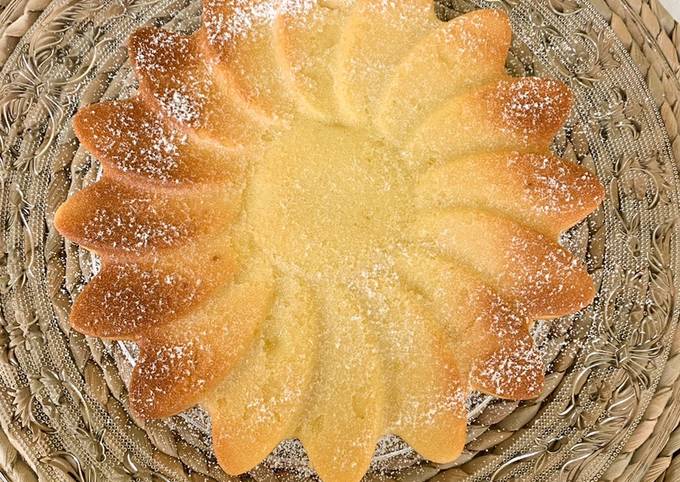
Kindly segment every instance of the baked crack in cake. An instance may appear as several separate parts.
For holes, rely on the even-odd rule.
[[[504,12],[480,9],[445,23],[436,18],[431,0],[205,0],[202,27],[190,37],[150,27],[135,32],[128,46],[140,83],[137,97],[82,107],[73,122],[80,142],[101,161],[104,173],[99,181],[74,195],[58,210],[54,223],[64,236],[99,255],[103,268],[75,300],[70,317],[73,326],[86,335],[137,342],[141,351],[130,382],[129,405],[141,418],[167,417],[198,404],[211,414],[214,450],[222,467],[231,474],[245,473],[260,462],[284,439],[300,438],[319,477],[326,481],[358,481],[366,472],[378,440],[385,434],[398,434],[426,459],[446,463],[458,457],[466,440],[466,399],[472,390],[519,401],[541,394],[544,368],[528,330],[532,321],[573,313],[593,301],[594,288],[584,265],[557,242],[560,234],[594,211],[604,196],[602,187],[591,173],[550,153],[549,145],[571,110],[572,95],[565,85],[554,79],[509,77],[504,68],[512,34]]]

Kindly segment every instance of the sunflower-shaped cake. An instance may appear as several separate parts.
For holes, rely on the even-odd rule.
[[[593,300],[594,287],[583,264],[557,243],[560,234],[596,209],[604,189],[589,171],[551,155],[549,145],[569,113],[572,97],[568,87],[553,79],[509,77],[503,69],[512,34],[506,14],[495,10],[476,10],[446,23],[437,19],[431,0],[205,0],[202,27],[190,37],[150,27],[135,32],[128,46],[140,83],[137,97],[83,107],[73,121],[80,142],[103,163],[101,180],[72,196],[57,212],[55,223],[61,234],[99,255],[103,268],[75,300],[70,319],[76,329],[87,335],[138,342],[140,355],[131,380],[130,407],[143,418],[166,417],[198,404],[211,414],[214,450],[223,469],[234,475],[253,469],[282,439],[300,438],[318,475],[325,481],[357,481],[364,475],[381,435],[398,434],[426,459],[448,463],[462,451],[466,436],[466,399],[472,390],[516,400],[536,397],[542,389],[544,368],[528,330],[532,320],[558,317],[578,310]]]

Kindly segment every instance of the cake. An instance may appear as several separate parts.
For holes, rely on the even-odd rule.
[[[545,367],[529,333],[532,322],[573,313],[591,303],[595,292],[585,265],[558,243],[560,234],[598,208],[604,190],[593,174],[550,153],[550,143],[570,112],[573,97],[566,85],[556,79],[510,77],[503,68],[512,36],[507,16],[500,10],[476,10],[447,22],[437,20],[431,0],[205,0],[202,27],[191,36],[145,27],[131,36],[128,49],[140,83],[136,97],[81,107],[72,124],[80,141],[103,165],[103,178],[70,197],[57,211],[54,225],[68,239],[97,254],[103,266],[75,300],[69,319],[75,329],[89,336],[137,342],[140,352],[129,388],[129,406],[141,418],[167,417],[199,404],[211,414],[214,450],[221,466],[231,475],[247,472],[263,460],[283,439],[300,439],[323,481],[358,481],[367,470],[378,440],[385,434],[397,434],[425,458],[438,463],[452,462],[462,451],[466,438],[466,402],[471,390],[518,401],[541,394]]]

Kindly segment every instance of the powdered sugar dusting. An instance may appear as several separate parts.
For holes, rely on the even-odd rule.
[[[187,161],[183,154],[188,145],[187,135],[169,127],[157,116],[144,111],[142,106],[133,102],[121,102],[111,106],[109,110],[101,113],[106,115],[106,122],[97,122],[90,138],[97,148],[100,156],[109,164],[124,173],[142,176],[148,179],[164,183],[176,184],[182,181],[177,175],[178,171],[185,169],[182,163]]]
[[[190,236],[193,230],[189,213],[183,212],[167,200],[155,199],[142,193],[124,190],[121,192],[100,189],[90,191],[94,205],[82,227],[83,238],[96,245],[126,252],[140,252],[154,248],[169,247]],[[116,203],[107,206],[111,202]]]
[[[206,2],[206,9],[210,14],[204,18],[204,23],[209,35],[209,41],[213,44],[222,44],[234,41],[237,37],[243,37],[255,33],[259,27],[271,25],[279,15],[299,15],[309,10],[318,3],[317,0],[265,0],[261,1],[243,0],[229,0],[227,1],[212,1]]]
[[[105,335],[119,335],[123,333],[133,333],[142,328],[146,328],[161,323],[168,318],[173,318],[193,304],[199,293],[201,282],[200,276],[190,279],[185,275],[155,266],[146,266],[130,263],[124,264],[108,264],[79,299],[80,312],[79,319],[83,319],[88,325],[88,331],[95,331]]]
[[[593,201],[593,193],[599,191],[599,184],[594,175],[583,169],[552,156],[534,154],[521,156],[516,154],[508,157],[507,166],[511,169],[521,166],[528,174],[523,194],[526,205],[531,207],[537,215],[559,215],[563,213],[584,211]],[[530,166],[525,167],[520,165],[525,164],[530,160]]]
[[[150,31],[146,30],[132,43],[135,63],[141,78],[141,88],[149,90],[164,111],[173,118],[183,124],[194,127],[200,127],[202,120],[202,114],[208,102],[209,93],[213,85],[213,79],[207,73],[207,65],[195,50],[194,40],[190,37],[185,37],[162,30]]]
[[[563,107],[571,104],[571,93],[561,82],[551,79],[540,79],[532,77],[527,77],[500,82],[496,90],[491,94],[494,98],[490,102],[498,102],[502,129],[515,135],[519,134],[525,144],[529,143],[533,135],[558,128],[565,119],[565,115],[569,112]]]
[[[555,243],[551,243],[542,236],[531,237],[523,236],[513,236],[510,240],[508,252],[508,278],[513,287],[514,296],[519,300],[523,300],[531,311],[540,310],[547,313],[558,313],[578,308],[590,302],[592,286],[587,285],[590,281],[582,262]]]

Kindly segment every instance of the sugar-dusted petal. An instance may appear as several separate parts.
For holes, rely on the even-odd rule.
[[[101,161],[107,175],[121,182],[143,186],[182,189],[192,188],[199,184],[238,184],[242,179],[244,167],[243,152],[233,152],[213,143],[203,143],[174,128],[159,114],[137,99],[97,103],[83,108],[74,116],[73,125],[76,133],[82,144]]]
[[[257,143],[263,133],[264,118],[238,91],[230,88],[221,80],[220,75],[204,58],[205,31],[201,30],[191,36],[187,36],[152,27],[147,27],[134,32],[129,41],[129,49],[140,83],[140,93],[152,106],[156,106],[178,125],[193,136],[206,140],[210,140],[232,149]]]
[[[420,295],[423,307],[430,315],[446,332],[455,353],[456,362],[461,373],[467,374],[476,358],[490,355],[495,348],[494,344],[490,344],[485,327],[490,325],[510,327],[521,323],[528,324],[527,320],[514,311],[471,268],[455,261],[449,261],[423,250],[411,248],[396,260],[396,269],[402,282],[408,289]]]
[[[171,196],[124,185],[109,178],[105,178],[70,197],[56,212],[54,223],[60,233],[69,239],[105,257],[112,256],[132,258],[186,245],[190,239],[222,229],[230,223],[237,212],[239,193],[224,192],[177,196]],[[213,216],[215,212],[223,213],[218,217]]]
[[[455,354],[449,349],[445,333],[430,317],[421,300],[411,291],[397,287],[392,294],[390,311],[386,314],[384,330],[381,335],[383,346],[387,346],[384,363],[389,369],[388,376],[392,383],[389,392],[390,416],[388,420],[388,430],[401,437],[422,456],[431,461],[439,463],[451,462],[462,452],[465,443],[467,422],[465,404],[467,395],[466,372],[459,373]]]
[[[375,124],[384,135],[398,143],[429,114],[438,108],[444,100],[471,88],[505,76],[505,60],[510,46],[511,32],[507,16],[502,10],[475,10],[444,23],[417,43],[395,68],[385,87],[376,110]]]
[[[415,191],[417,205],[423,210],[459,206],[490,209],[501,213],[544,234],[552,239],[584,218],[598,206],[604,197],[604,189],[595,176],[582,167],[551,155],[513,152],[490,152],[457,158],[446,163],[433,166],[421,177]]]
[[[323,288],[322,322],[320,336],[318,371],[311,390],[312,396],[306,408],[302,423],[297,433],[307,452],[313,467],[324,482],[344,482],[359,481],[368,468],[377,443],[385,428],[385,404],[383,386],[384,375],[375,343],[370,331],[366,313],[353,299],[351,294],[344,288],[338,286]]]
[[[72,326],[80,332],[88,335],[116,339],[130,339],[151,328],[173,322],[188,313],[208,297],[217,286],[231,280],[236,272],[236,261],[225,243],[193,244],[168,254],[159,261],[121,262],[105,261],[100,272],[87,285],[74,302],[69,319]]]
[[[334,72],[334,87],[342,120],[351,125],[364,126],[368,125],[380,98],[380,94],[395,66],[422,37],[442,24],[435,16],[433,2],[429,0],[356,0],[342,27]]]
[[[303,403],[309,395],[310,384],[317,362],[318,329],[319,317],[312,294],[308,288],[289,278],[279,281],[277,298],[274,302],[271,314],[262,328],[262,334],[251,351],[225,380],[219,384],[206,406],[211,415],[213,432],[213,447],[221,466],[231,474],[239,474],[251,469],[269,454],[281,440],[291,437],[300,420]]]
[[[339,39],[340,29],[352,0],[339,0],[334,2],[316,2],[308,9],[301,12],[285,12],[277,17],[274,26],[273,42],[277,60],[286,87],[291,90],[298,109],[304,114],[321,121],[331,121],[337,119],[337,109],[335,97],[333,93],[333,79],[331,68],[334,58],[335,48]]]
[[[481,357],[475,362],[470,377],[470,383],[472,388],[480,392],[503,398],[515,400],[526,400],[539,396],[543,390],[545,366],[539,352],[535,346],[526,324],[514,326],[514,330],[497,330],[491,329],[488,334],[491,339],[496,338],[497,348],[489,357]]]
[[[243,276],[233,283],[225,283],[214,291],[208,301],[168,326],[155,327],[139,337],[140,356],[133,371],[130,388],[130,407],[143,418],[158,418],[173,415],[198,403],[228,374],[251,349],[255,337],[271,310],[273,294],[272,272],[270,267],[261,261],[251,265]]]
[[[216,71],[220,72],[227,81],[231,88],[237,91],[239,95],[271,118],[287,117],[295,106],[290,92],[286,88],[277,62],[273,44],[273,27],[277,16],[289,13],[295,15],[301,14],[316,2],[309,1],[249,0],[206,0],[203,4],[203,16],[206,33],[206,53],[216,64]]]
[[[594,296],[594,287],[584,265],[556,242],[537,232],[522,226],[507,218],[481,210],[465,208],[452,208],[420,216],[409,235],[445,256],[475,268],[497,292],[523,309],[531,319],[557,317],[576,311],[590,303]]]
[[[506,398],[525,399],[537,396],[542,391],[544,366],[529,334],[527,319],[519,314],[468,267],[417,251],[411,250],[408,255],[398,259],[397,268],[401,278],[411,291],[421,294],[421,304],[446,331],[448,338],[448,351],[454,358],[465,385],[482,392]]]
[[[449,159],[455,156],[474,152],[504,150],[524,150],[545,152],[556,133],[563,125],[571,109],[572,95],[567,86],[557,80],[532,77],[504,79],[454,97],[447,101],[418,127],[405,145],[420,159]]]

